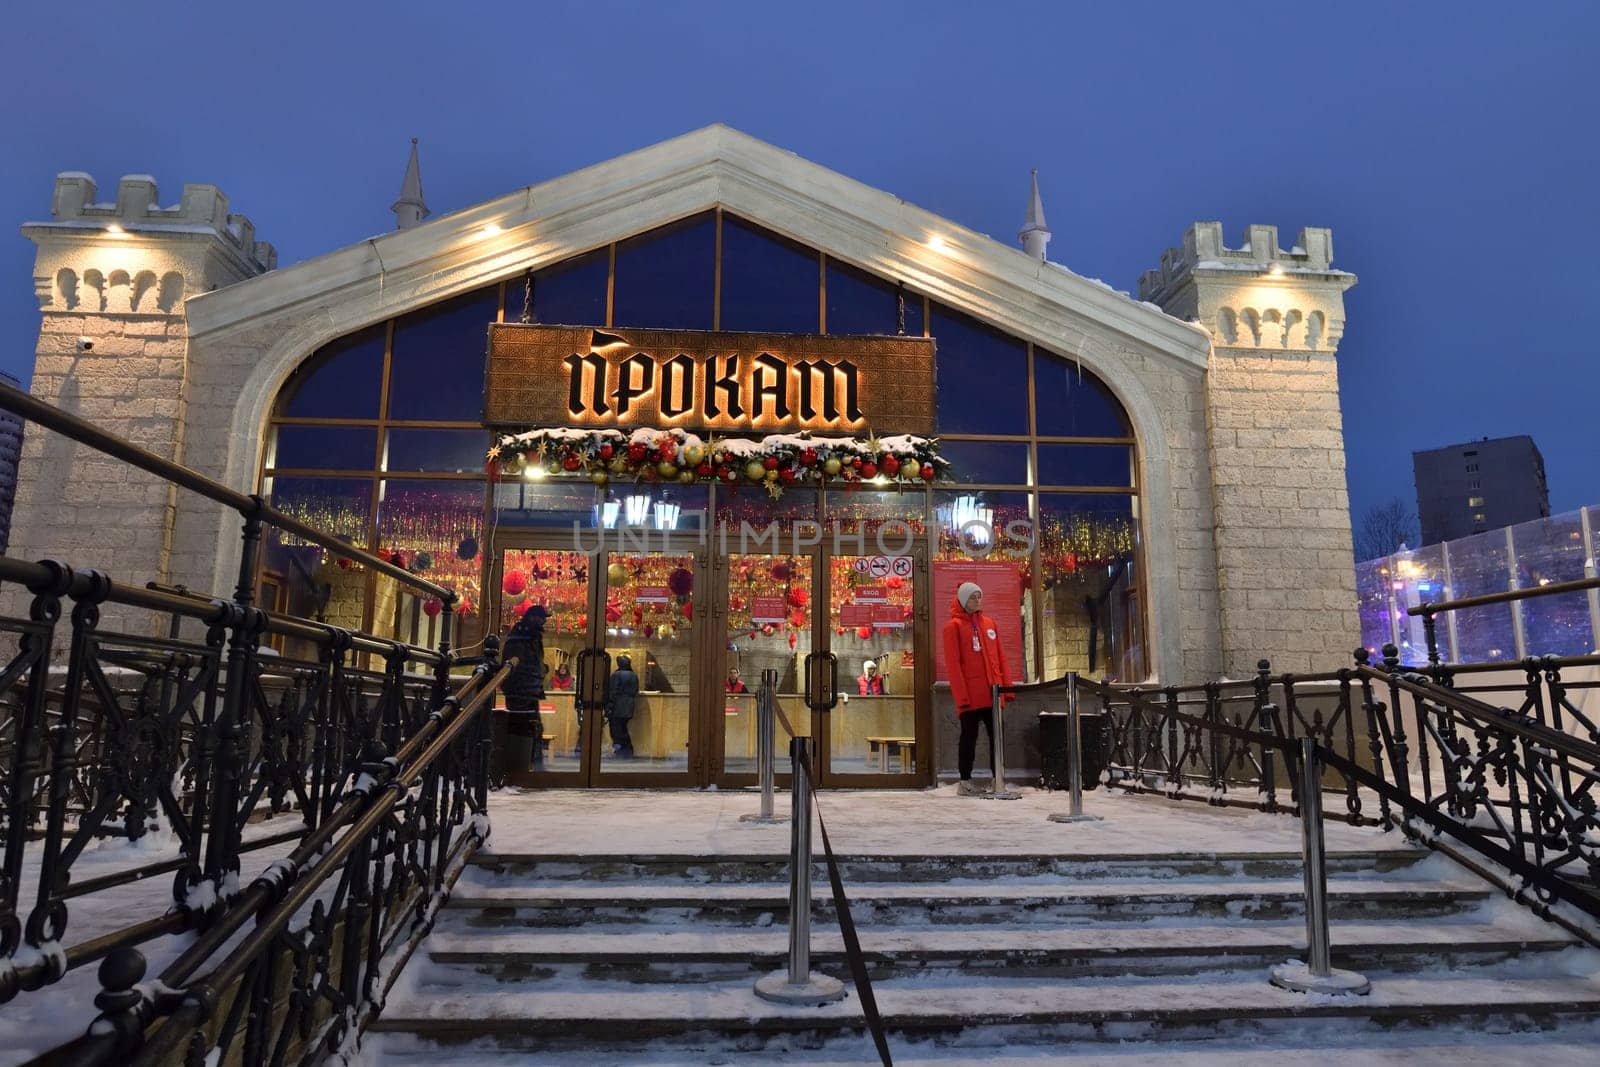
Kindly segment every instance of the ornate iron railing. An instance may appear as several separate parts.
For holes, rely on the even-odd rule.
[[[1363,704],[1354,671],[1273,676],[1268,661],[1261,661],[1253,680],[1153,688],[1112,686],[1083,680],[1085,690],[1097,696],[1108,713],[1111,750],[1104,781],[1127,791],[1158,793],[1174,800],[1197,800],[1220,806],[1251,806],[1271,813],[1282,809],[1285,801],[1279,790],[1288,790],[1290,810],[1298,811],[1292,778],[1285,773],[1282,751],[1306,737],[1352,761],[1369,765],[1378,758],[1376,723]],[[1355,825],[1382,821],[1369,811],[1356,779],[1340,773],[1333,784],[1343,795],[1343,819]]]
[[[310,1062],[349,1043],[381,1008],[387,989],[432,922],[434,911],[470,854],[487,836],[488,708],[496,690],[517,661],[498,662],[498,640],[489,637],[484,657],[463,686],[403,732],[397,747],[371,737],[364,744],[357,776],[337,799],[336,805],[287,857],[272,864],[215,916],[202,935],[151,982],[143,982],[147,964],[136,948],[118,948],[100,966],[102,991],[95,1000],[102,1012],[82,1038],[51,1053],[51,1063],[88,1065],[167,1063],[181,1054],[187,1064],[225,1062],[237,1051],[244,1063]]]
[[[279,947],[308,930],[297,950],[315,959],[329,923],[361,927],[366,909],[392,908],[403,896],[416,916],[437,900],[447,859],[483,836],[485,735],[468,739],[462,701],[481,693],[496,664],[479,667],[460,696],[450,699],[450,610],[444,612],[437,651],[257,609],[252,601],[262,532],[269,525],[452,605],[454,593],[270,508],[259,496],[246,495],[139,448],[12,388],[0,384],[0,406],[236,511],[243,519],[238,579],[231,597],[207,597],[165,587],[124,585],[97,571],[0,557],[0,581],[27,593],[27,618],[0,619],[0,647],[14,648],[0,672],[0,1001],[51,986],[82,965],[101,960],[107,1023],[129,1017],[131,985],[118,986],[146,947],[165,935],[196,931],[200,938],[164,974],[192,973],[224,944],[216,937],[306,884],[296,875],[313,863],[320,883],[353,856],[346,882]],[[265,864],[269,851],[287,852],[241,893],[243,859]],[[106,607],[116,605],[125,628],[149,618],[148,636],[102,625]],[[261,646],[269,634],[293,638],[304,655],[280,656]],[[381,808],[375,837],[348,837],[353,821]],[[152,903],[142,887],[171,877],[170,904]],[[361,982],[340,991],[341,1012],[366,1004]],[[419,795],[395,791],[400,780],[421,786]],[[307,996],[338,1000],[312,981]]]
[[[1445,852],[1539,913],[1599,946],[1596,930],[1555,907],[1561,903],[1591,919],[1600,919],[1600,752],[1589,720],[1572,705],[1559,679],[1563,664],[1591,665],[1596,657],[1528,661],[1526,697],[1517,709],[1498,708],[1401,664],[1392,644],[1380,666],[1358,649],[1355,667],[1330,674],[1273,677],[1264,661],[1254,681],[1146,690],[1082,681],[1111,718],[1112,754],[1106,782],[1116,788],[1214,804],[1246,804],[1268,812],[1300,813],[1296,775],[1299,738],[1315,742],[1323,790],[1344,795],[1346,821],[1400,829],[1409,837]],[[1573,736],[1571,726],[1579,724],[1592,739]],[[1479,667],[1452,668],[1456,675],[1479,671]]]

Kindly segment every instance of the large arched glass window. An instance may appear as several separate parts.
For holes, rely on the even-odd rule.
[[[929,492],[887,493],[885,506],[912,510],[939,558],[959,551],[946,527],[977,514],[1034,531],[1030,538],[999,537],[988,558],[1015,564],[1023,592],[1024,656],[1031,677],[1055,677],[1072,668],[1134,681],[1146,674],[1137,446],[1126,413],[1110,389],[1076,362],[748,221],[717,211],[693,216],[542,269],[435,304],[324,345],[284,385],[274,412],[262,475],[263,490],[275,504],[459,590],[465,602],[464,644],[477,640],[485,515],[492,506],[500,525],[588,522],[597,490],[583,482],[502,485],[488,495],[482,458],[489,439],[479,421],[487,324],[496,320],[572,324],[866,335],[903,332],[937,339],[937,429],[951,467],[950,481]],[[263,563],[284,603],[268,605],[425,643],[436,640],[437,615],[385,579],[337,568],[308,546],[273,541]],[[832,496],[791,494],[776,504],[687,487],[718,515],[827,516]]]

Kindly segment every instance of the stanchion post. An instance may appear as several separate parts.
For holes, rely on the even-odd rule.
[[[1335,995],[1363,995],[1371,991],[1370,981],[1356,972],[1332,968],[1327,908],[1326,862],[1323,836],[1320,771],[1316,742],[1308,737],[1300,740],[1300,813],[1302,829],[1305,911],[1308,948],[1306,961],[1290,960],[1276,966],[1271,971],[1271,983],[1289,991]]]
[[[757,742],[757,764],[760,793],[760,808],[757,814],[740,815],[740,822],[756,824],[774,824],[783,822],[783,817],[776,815],[774,809],[775,770],[774,763],[775,731],[775,709],[777,674],[776,669],[764,669],[755,705]]]
[[[1020,798],[1020,794],[1006,788],[1004,770],[1004,750],[1003,701],[999,685],[991,685],[991,712],[993,727],[991,751],[992,761],[993,787],[991,793],[981,794],[985,799],[1011,800]]]
[[[1066,676],[1066,686],[1068,713],[1068,764],[1070,808],[1068,813],[1053,813],[1048,816],[1049,821],[1065,823],[1087,821],[1099,821],[1099,817],[1085,814],[1083,810],[1082,758],[1078,677],[1078,672],[1068,672]]]
[[[818,1005],[842,999],[845,994],[843,983],[829,976],[810,972],[811,856],[811,785],[808,775],[807,738],[793,738],[790,744],[792,768],[791,854],[789,948],[787,969],[768,974],[755,982],[755,992],[761,998],[778,1003],[796,1005]]]

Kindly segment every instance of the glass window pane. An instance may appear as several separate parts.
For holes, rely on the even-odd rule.
[[[1388,595],[1392,595],[1396,611],[1395,624],[1402,661],[1412,665],[1426,663],[1426,637],[1423,619],[1408,615],[1406,609],[1426,602],[1444,599],[1445,577],[1442,545],[1434,545],[1393,555],[1377,561],[1381,566],[1380,575],[1386,583],[1386,606]],[[1443,657],[1449,659],[1448,630],[1441,626],[1438,636]],[[1381,653],[1381,645],[1392,640],[1392,631],[1376,648]]]
[[[819,288],[821,280],[817,253],[737,218],[723,216],[720,327],[724,330],[764,331],[812,334],[819,331]]]
[[[1036,417],[1036,430],[1039,436],[1132,437],[1130,425],[1119,402],[1095,376],[1071,361],[1036,348],[1034,362]]]
[[[609,249],[603,248],[535,272],[533,321],[538,323],[568,325],[604,325],[607,278],[609,270]],[[524,283],[520,276],[507,281],[504,314],[506,322],[520,322],[523,307]]]
[[[1044,676],[1055,677],[1073,669],[1119,681],[1142,681],[1145,676],[1142,583],[1137,572],[1139,538],[1134,497],[1105,494],[1040,494],[1039,568],[1043,593]]]
[[[282,588],[285,612],[357,631],[364,630],[365,570],[337,559],[323,549],[267,525],[263,534],[263,577]],[[263,494],[269,504],[294,518],[360,548],[367,548],[367,528],[373,484],[370,479],[272,477],[263,480]],[[315,650],[293,641],[287,642],[284,650],[287,655],[315,655]]]
[[[1009,669],[1015,679],[1025,680],[1038,678],[1034,654],[1031,561],[1032,526],[1029,510],[1030,493],[1022,492],[983,492],[937,491],[933,495],[937,542],[934,564],[934,611],[936,638],[954,608],[956,591],[963,582],[972,581],[984,589],[983,611],[995,619],[1006,638],[1005,650]],[[948,667],[942,646],[935,648],[936,677],[948,679]]]
[[[940,433],[979,433],[1028,434],[1025,344],[957,312],[934,305],[931,330],[936,339],[937,363],[937,422]]]
[[[1449,598],[1462,598],[1507,591],[1509,582],[1504,532],[1497,530],[1449,542],[1450,585]],[[1463,609],[1456,613],[1456,651],[1460,663],[1508,660],[1517,658],[1510,604],[1495,604]]]
[[[375,461],[376,429],[369,427],[317,426],[291,426],[277,426],[273,433],[273,445],[267,460],[268,468],[347,470],[371,470]]]
[[[1038,449],[1039,485],[1129,487],[1133,486],[1132,448],[1125,445],[1065,445],[1039,444]]]
[[[597,505],[603,494],[589,481],[563,478],[532,480],[525,478],[507,478],[494,486],[495,520],[501,527],[570,529],[574,523],[586,529],[599,525]]]
[[[1382,646],[1392,640],[1392,631],[1390,627],[1389,572],[1388,561],[1386,557],[1357,564],[1356,569],[1358,608],[1362,644],[1374,658],[1374,662],[1380,659]]]
[[[831,537],[836,522],[840,535],[852,535],[858,532],[865,534],[867,551],[872,554],[878,550],[875,538],[877,531],[885,524],[895,520],[905,523],[916,536],[924,531],[928,497],[926,491],[918,489],[894,490],[852,489],[830,489],[826,492],[823,522],[825,539]],[[895,527],[883,533],[886,548],[895,548],[904,537],[904,532]]]
[[[1027,484],[1027,444],[946,440],[941,442],[940,455],[951,463],[944,474],[945,479],[961,483]]]
[[[774,501],[762,486],[744,486],[735,484],[717,487],[716,521],[737,530],[741,522],[747,522],[755,529],[763,531],[768,523],[787,524],[800,521],[816,521],[819,495],[814,487],[791,487]]]
[[[467,629],[475,628],[480,606],[484,495],[483,482],[388,479],[381,483],[377,525],[379,553],[398,553],[398,564],[418,576],[456,592],[458,621]],[[374,609],[374,632],[382,636],[398,635],[410,639],[410,626],[417,622],[414,612],[402,611],[402,596],[416,596],[395,579],[378,576]],[[428,606],[426,601],[416,607],[427,617]]]
[[[613,301],[613,320],[616,325],[652,328],[710,330],[713,323],[713,293],[715,281],[715,231],[713,215],[702,214],[623,242],[617,246]]]
[[[826,293],[827,311],[826,332],[831,335],[894,335],[897,331],[897,286],[893,283],[829,258],[827,265]],[[905,333],[909,336],[923,336],[923,301],[921,296],[907,292],[905,302]]]
[[[392,472],[427,472],[480,473],[485,469],[489,438],[482,430],[425,429],[397,429],[388,431],[385,470]]]
[[[1520,587],[1530,588],[1583,578],[1585,559],[1580,515],[1573,512],[1519,525],[1512,529]],[[1522,604],[1527,655],[1580,655],[1589,653],[1594,645],[1587,593],[1577,592],[1530,599]]]
[[[498,304],[498,286],[491,286],[396,319],[391,358],[391,378],[387,417],[391,420],[437,420],[477,422],[481,417],[488,325],[495,320]]]
[[[292,417],[315,418],[377,419],[379,412],[386,325],[380,324],[326,344],[305,361],[284,386],[279,414]]]

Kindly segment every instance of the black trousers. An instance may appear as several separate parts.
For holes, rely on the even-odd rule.
[[[975,759],[979,724],[986,728],[990,749],[992,755],[995,740],[992,709],[986,708],[958,714],[961,729],[958,751],[958,764],[961,780],[970,780]]]
[[[607,716],[607,722],[610,730],[612,742],[616,748],[619,755],[633,755],[633,750],[629,728],[629,719]]]

